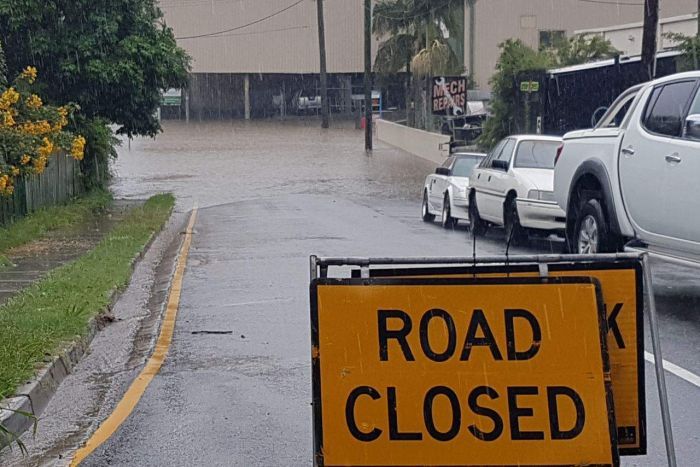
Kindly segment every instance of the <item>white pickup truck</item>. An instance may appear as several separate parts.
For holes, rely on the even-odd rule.
[[[631,240],[636,240],[632,244],[663,256],[685,260],[700,261],[700,139],[700,71],[695,71],[668,76],[630,88],[617,98],[594,128],[567,133],[556,159],[554,182],[555,200],[567,214],[566,233],[568,248],[573,253],[619,252]]]

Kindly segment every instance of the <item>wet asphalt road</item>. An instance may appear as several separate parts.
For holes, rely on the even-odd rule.
[[[333,256],[431,256],[472,254],[465,227],[450,232],[419,220],[421,182],[434,165],[381,144],[370,157],[362,150],[362,132],[351,130],[322,131],[304,124],[271,122],[251,124],[238,123],[166,124],[164,133],[155,140],[135,140],[122,148],[116,167],[115,194],[128,198],[140,198],[162,190],[176,193],[180,217],[196,204],[200,208],[185,278],[174,340],[167,361],[124,426],[81,465],[90,466],[114,465],[183,466],[187,465],[284,466],[311,465],[312,451],[308,280],[310,254]],[[700,374],[700,275],[694,270],[654,262],[664,358],[696,374]],[[679,465],[696,465],[700,455],[700,388],[667,372]],[[652,364],[646,363],[649,456],[623,459],[623,465],[664,465],[665,454]],[[73,432],[68,441],[57,438],[45,455],[34,455],[32,464],[60,464],[56,455],[70,455],[78,433],[87,434],[113,407],[127,381],[123,379],[89,416],[91,421]],[[502,232],[496,230],[478,244],[478,255],[503,254]],[[540,241],[513,253],[559,253],[561,242]],[[233,331],[225,335],[201,334],[197,331]],[[12,464],[24,465],[16,456]]]

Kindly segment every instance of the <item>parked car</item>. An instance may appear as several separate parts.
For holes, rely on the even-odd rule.
[[[506,240],[517,244],[527,239],[527,229],[549,232],[563,232],[565,225],[565,213],[555,202],[553,192],[553,176],[554,160],[562,138],[537,135],[516,135],[502,139],[475,170],[472,176],[469,203],[469,214],[471,229],[474,235],[484,235],[489,225],[505,226]]]
[[[298,90],[294,95],[292,103],[293,108],[295,109],[297,113],[308,112],[314,110],[320,110],[322,105],[321,100],[321,96],[317,95],[315,96],[307,95],[304,90]]]
[[[426,223],[434,220],[436,213],[440,215],[442,227],[449,228],[454,227],[460,219],[464,220],[468,219],[468,205],[467,196],[470,185],[470,177],[474,168],[486,155],[481,153],[453,153],[442,165],[436,169],[435,173],[427,176],[424,184],[422,208],[422,218]]]
[[[700,168],[700,71],[669,76],[631,88],[619,96],[593,129],[574,131],[566,134],[561,152],[557,158],[554,183],[556,201],[567,213],[566,237],[569,248],[575,253],[595,253],[619,251],[630,239],[657,254],[700,261],[700,199],[696,186]]]

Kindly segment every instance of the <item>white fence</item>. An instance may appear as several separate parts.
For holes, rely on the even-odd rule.
[[[380,119],[376,121],[377,135],[378,139],[384,142],[427,160],[440,164],[444,161],[448,154],[447,144],[444,150],[440,150],[440,144],[450,142],[449,136],[412,128],[399,124]]]

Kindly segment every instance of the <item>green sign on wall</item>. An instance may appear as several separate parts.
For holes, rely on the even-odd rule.
[[[524,81],[520,83],[520,91],[523,92],[538,92],[540,87],[540,83],[536,81]]]

